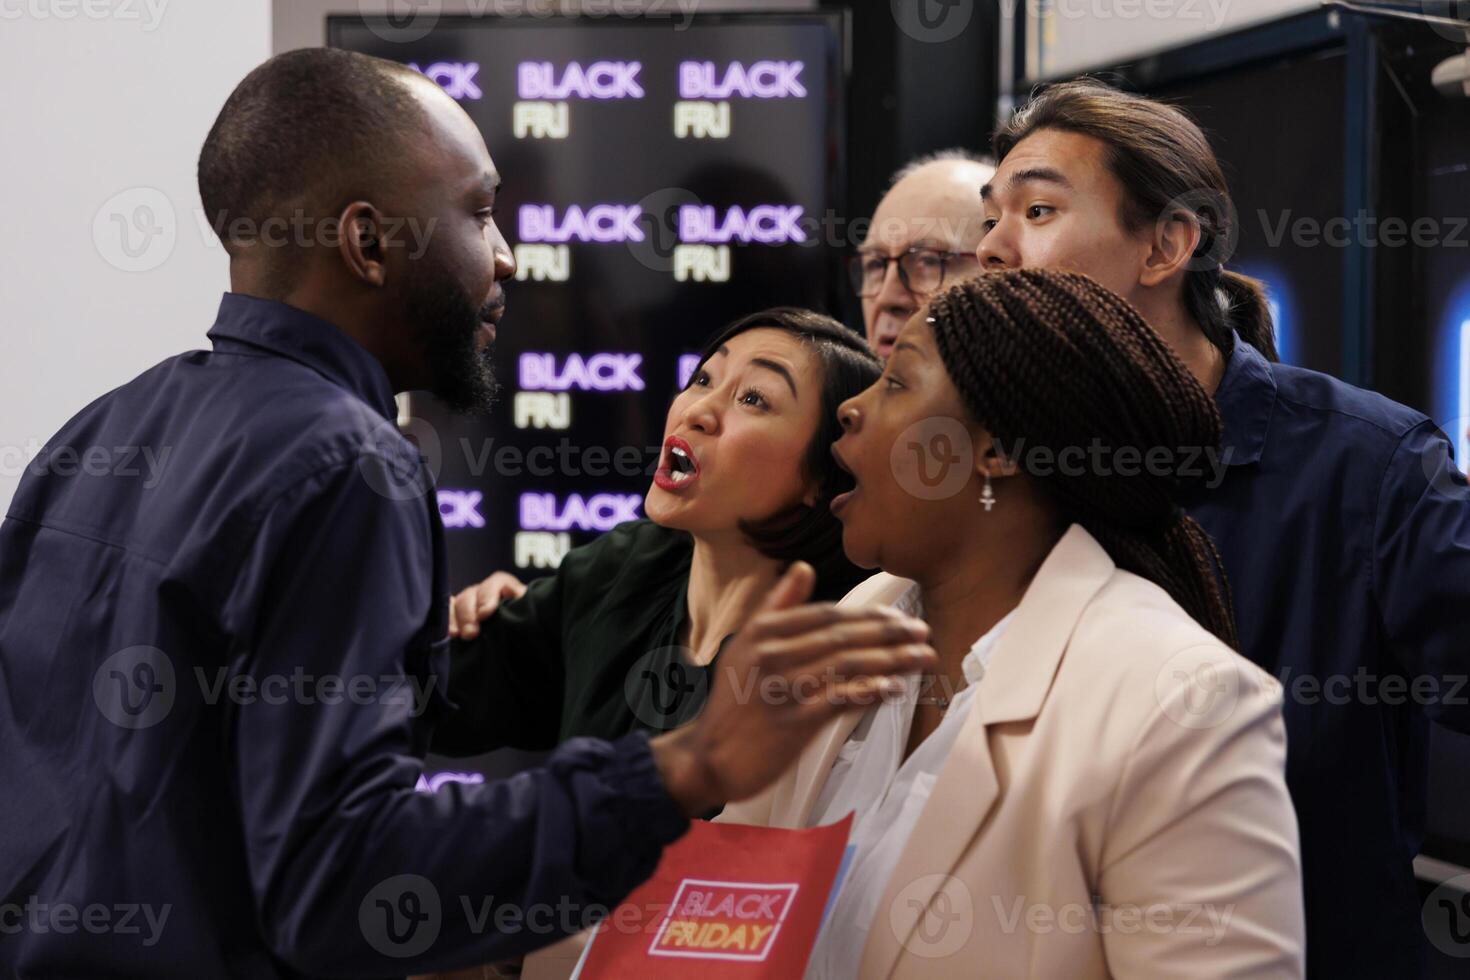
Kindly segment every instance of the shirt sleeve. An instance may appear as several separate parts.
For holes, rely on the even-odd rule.
[[[1402,438],[1384,473],[1374,528],[1373,581],[1383,625],[1391,650],[1408,676],[1406,697],[1423,706],[1431,719],[1462,732],[1470,733],[1470,597],[1470,487],[1453,460],[1449,441],[1432,422],[1426,421]]]
[[[472,641],[451,640],[448,694],[455,706],[434,729],[432,750],[447,756],[473,756],[508,747],[532,750],[551,749],[558,743],[565,677],[561,646],[561,629],[564,568],[530,583],[521,597],[501,604],[480,626],[480,634]]]
[[[295,487],[268,511],[241,574],[232,608],[256,611],[237,637],[231,672],[259,696],[232,699],[228,715],[228,746],[258,926],[275,955],[302,973],[324,976],[403,975],[513,958],[584,927],[652,873],[664,846],[684,833],[689,824],[661,784],[645,738],[636,734],[612,744],[579,739],[562,746],[542,768],[483,785],[448,784],[436,792],[417,792],[424,706],[433,699],[434,672],[420,682],[410,665],[443,658],[433,581],[435,527],[424,498],[398,499],[377,489],[387,482],[365,478],[363,468],[387,464],[365,457]]]

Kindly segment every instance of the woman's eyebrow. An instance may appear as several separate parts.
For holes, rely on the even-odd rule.
[[[793,376],[785,366],[777,362],[764,358],[757,357],[750,360],[753,366],[764,368],[780,375],[791,390],[793,397],[799,397],[796,384]]]

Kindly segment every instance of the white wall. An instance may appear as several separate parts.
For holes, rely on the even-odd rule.
[[[1026,74],[1034,80],[1074,75],[1096,68],[1110,67],[1149,54],[1319,7],[1321,0],[1003,0],[1008,4],[1023,3],[1028,16]]]
[[[26,459],[65,421],[91,400],[172,353],[209,346],[205,336],[228,280],[224,251],[199,231],[195,166],[200,145],[224,100],[243,75],[271,54],[270,0],[0,0],[0,305],[0,514],[8,506]],[[147,241],[132,231],[133,258],[123,252],[118,219],[164,230]]]

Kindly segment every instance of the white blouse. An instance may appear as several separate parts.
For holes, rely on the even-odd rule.
[[[903,758],[918,697],[925,695],[920,674],[909,675],[903,696],[885,701],[862,718],[840,750],[811,814],[809,825],[827,825],[855,812],[850,842],[855,848],[848,871],[809,962],[805,980],[849,980],[857,976],[867,936],[890,877],[970,710],[996,643],[1015,612],[1010,613],[975,643],[961,664],[967,686],[953,696],[943,720],[907,759]],[[893,604],[904,613],[922,618],[919,590],[915,584]]]

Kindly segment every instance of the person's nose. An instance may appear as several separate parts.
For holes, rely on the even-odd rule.
[[[858,402],[858,395],[843,402],[838,409],[838,416],[839,422],[845,434],[855,433],[860,429],[861,421],[861,412]]]
[[[502,242],[493,249],[493,273],[495,281],[499,282],[511,279],[516,275],[517,267],[514,256],[509,246]]]
[[[714,435],[719,432],[721,421],[716,399],[718,395],[716,390],[712,389],[695,398],[686,406],[682,416],[685,427],[708,435]]]
[[[992,271],[1019,268],[1021,264],[1019,252],[1009,224],[1005,219],[1001,220],[987,232],[981,240],[975,253],[983,271]]]

